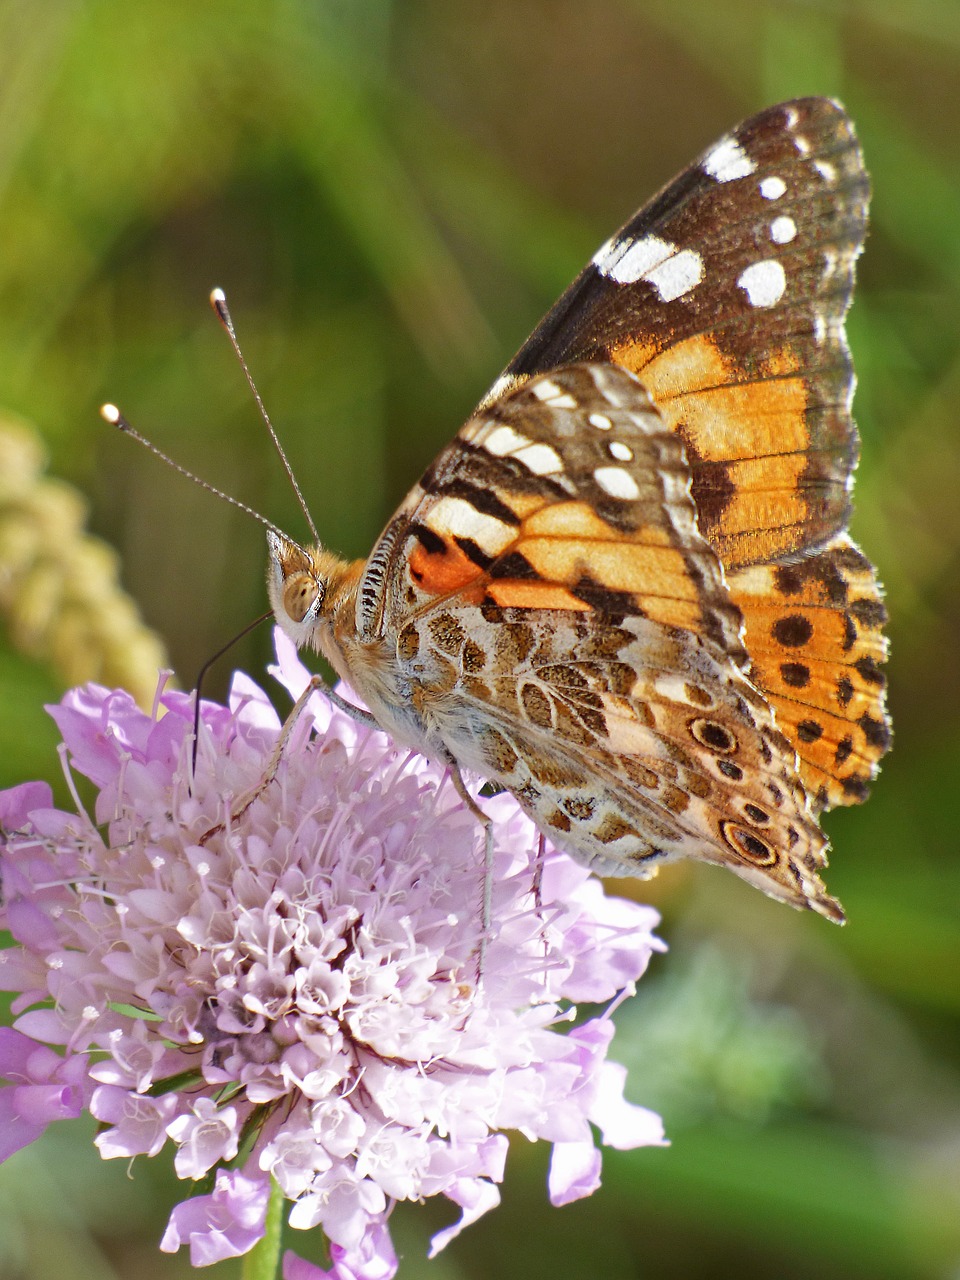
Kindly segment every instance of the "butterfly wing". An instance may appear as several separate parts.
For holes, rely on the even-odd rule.
[[[801,777],[815,810],[862,802],[868,796],[869,784],[891,742],[891,730],[885,706],[886,639],[881,630],[888,617],[872,566],[852,540],[842,532],[822,551],[793,563],[747,567],[728,574],[729,593],[745,618],[745,640],[751,656],[750,676],[774,709],[778,724],[798,751]]]
[[[494,394],[570,360],[608,360],[638,374],[668,424],[684,441],[700,531],[718,553],[745,621],[744,643],[753,663],[751,673],[800,756],[802,778],[819,808],[862,801],[891,738],[885,696],[882,590],[869,563],[845,534],[858,441],[850,409],[855,379],[843,328],[866,226],[869,185],[851,122],[839,104],[814,97],[780,105],[756,115],[706,151],[604,245],[530,338],[495,385]]]
[[[508,788],[556,843],[603,870],[649,874],[664,860],[689,854],[726,865],[775,896],[843,918],[816,875],[825,862],[826,842],[808,810],[793,751],[746,676],[740,612],[731,601],[717,555],[698,531],[685,450],[634,376],[612,365],[578,365],[553,370],[494,402],[469,421],[408,497],[377,546],[360,583],[357,612],[360,637],[394,636],[403,683],[428,740]]]
[[[690,464],[700,529],[727,568],[776,559],[824,544],[845,525],[849,512],[848,478],[857,457],[857,436],[850,412],[854,375],[842,324],[852,296],[854,266],[866,229],[869,186],[852,125],[839,104],[818,97],[775,106],[745,122],[706,151],[607,242],[556,304],[495,384],[494,394],[571,360],[609,360],[639,375],[669,425],[683,438]]]

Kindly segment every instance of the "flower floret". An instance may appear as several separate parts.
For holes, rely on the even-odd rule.
[[[0,955],[0,987],[18,992],[16,1029],[0,1033],[0,1113],[18,1118],[2,1157],[33,1139],[49,1120],[87,1107],[102,1122],[96,1143],[103,1157],[153,1155],[170,1143],[181,1179],[212,1178],[213,1190],[175,1208],[161,1247],[189,1245],[194,1266],[246,1251],[261,1234],[271,1178],[292,1202],[291,1225],[324,1229],[340,1273],[387,1277],[395,1264],[385,1224],[390,1202],[442,1194],[461,1209],[461,1221],[434,1240],[434,1250],[498,1201],[509,1128],[556,1144],[549,1191],[557,1203],[588,1193],[600,1178],[591,1125],[613,1146],[663,1141],[658,1118],[623,1101],[623,1072],[605,1060],[613,1025],[606,1015],[575,1026],[576,1001],[613,1002],[639,978],[657,944],[653,911],[607,898],[589,874],[544,844],[509,795],[483,802],[494,819],[493,919],[480,973],[483,881],[482,832],[440,769],[316,698],[273,764],[281,725],[259,688],[238,677],[229,708],[203,703],[195,762],[192,755],[192,699],[167,692],[159,720],[144,714],[124,693],[93,686],[68,694],[54,711],[73,769],[98,787],[93,815],[57,811],[47,790],[34,783],[0,795],[1,918],[15,945]],[[278,637],[279,675],[296,695],[307,678],[286,641]]]

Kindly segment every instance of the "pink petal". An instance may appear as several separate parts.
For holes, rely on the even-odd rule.
[[[32,810],[53,807],[52,789],[45,782],[27,782],[0,792],[0,831],[13,831],[26,824],[29,815]]]
[[[437,1233],[432,1237],[428,1257],[433,1258],[466,1228],[500,1203],[501,1198],[498,1188],[493,1184],[484,1180],[464,1178],[458,1180],[444,1192],[447,1197],[462,1207],[463,1211],[461,1218],[451,1226]]]
[[[558,1207],[593,1194],[600,1187],[601,1155],[592,1142],[554,1142],[548,1178],[548,1189],[551,1203]]]
[[[604,1145],[623,1151],[645,1145],[666,1145],[662,1120],[659,1115],[641,1106],[629,1102],[622,1096],[627,1074],[626,1067],[607,1060],[600,1067],[598,1074],[598,1090],[590,1108],[589,1119],[601,1129]]]
[[[181,1203],[174,1208],[160,1244],[161,1251],[174,1252],[184,1244],[189,1243],[191,1266],[204,1266],[246,1253],[263,1237],[270,1188],[268,1180],[247,1178],[242,1172],[218,1170],[214,1193],[196,1197]]]

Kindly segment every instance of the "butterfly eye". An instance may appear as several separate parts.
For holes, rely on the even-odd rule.
[[[309,573],[302,571],[291,575],[284,585],[282,601],[285,611],[293,622],[300,623],[306,619],[316,617],[324,598],[324,585]]]

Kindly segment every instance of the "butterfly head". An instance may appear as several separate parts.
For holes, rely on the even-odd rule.
[[[339,610],[355,593],[357,576],[351,565],[320,546],[306,549],[268,529],[269,561],[267,579],[269,597],[277,622],[298,647],[306,646],[321,649],[325,633],[329,631]]]

